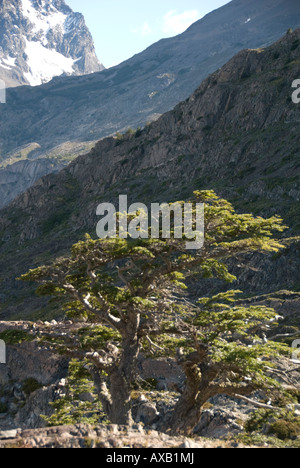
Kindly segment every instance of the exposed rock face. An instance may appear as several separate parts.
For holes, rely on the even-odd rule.
[[[103,201],[117,204],[119,194],[128,194],[129,202],[160,202],[185,199],[196,189],[214,189],[221,195],[230,199],[239,210],[265,216],[280,214],[291,228],[290,233],[298,233],[300,192],[299,163],[300,134],[299,129],[299,108],[291,101],[292,83],[299,73],[298,64],[300,45],[300,31],[298,30],[265,50],[243,51],[205,81],[190,98],[143,130],[119,139],[110,138],[100,141],[90,153],[80,157],[61,172],[41,179],[7,208],[1,211],[0,228],[2,242],[0,266],[4,280],[0,285],[3,303],[2,317],[7,318],[16,312],[15,299],[23,297],[22,314],[39,310],[39,301],[14,278],[43,262],[45,257],[61,255],[87,231],[94,237],[97,223],[96,206]],[[255,256],[236,266],[240,280],[237,287],[250,294],[271,292],[282,289],[299,290],[299,244],[293,243],[281,255]],[[197,283],[194,294],[201,292]]]
[[[228,4],[210,14],[190,27],[185,33],[173,38],[162,40],[118,66],[103,72],[83,77],[56,78],[42,87],[7,90],[7,105],[1,105],[0,120],[0,159],[7,159],[8,153],[26,145],[37,143],[40,147],[36,154],[42,156],[65,142],[92,142],[116,132],[143,126],[191,95],[203,79],[223,65],[241,49],[262,47],[277,40],[290,28],[300,27],[300,4],[298,0],[234,0]],[[33,48],[42,47],[49,52],[55,46],[58,53],[67,60],[66,73],[70,74],[71,63],[76,75],[98,70],[89,34],[85,27],[81,16],[73,13],[62,1],[57,1],[9,0],[1,3],[6,15],[0,18],[0,30],[15,30],[14,35],[3,36],[0,77],[22,83],[47,81],[49,77],[43,77],[34,70],[30,72],[24,50],[29,45],[29,59]],[[57,19],[57,26],[45,34],[46,22],[40,30],[38,15],[44,11],[47,18]],[[26,12],[31,3],[38,7],[34,22]],[[73,156],[83,153],[74,148]],[[67,15],[64,25],[60,19]],[[25,19],[20,24],[19,16]],[[19,187],[23,189],[22,180]],[[14,27],[15,22],[19,29]]]
[[[16,86],[25,84],[35,86],[48,82],[55,76],[66,75],[82,75],[103,70],[104,68],[96,56],[92,37],[86,25],[82,14],[73,12],[69,6],[62,0],[1,0],[0,5],[0,78],[5,81],[7,87]]]
[[[6,332],[7,350],[7,364],[0,364],[0,439],[10,439],[16,437],[17,433],[6,432],[19,429],[19,435],[39,437],[42,444],[46,443],[42,438],[54,433],[61,436],[63,429],[41,429],[47,425],[43,417],[53,415],[51,403],[65,396],[67,389],[69,358],[49,350],[44,349],[42,343],[33,340],[49,330],[63,329],[64,333],[71,333],[87,324],[68,321],[64,323],[50,322],[23,322],[0,322],[1,338]],[[134,429],[130,435],[114,426],[115,443],[123,443],[123,435],[130,444],[143,443],[157,443],[158,434],[154,432],[145,442],[145,436],[149,434],[148,429],[159,430],[161,422],[172,410],[179,391],[172,386],[176,378],[178,385],[184,377],[180,368],[171,359],[149,360],[141,360],[136,373],[143,379],[152,379],[165,378],[166,388],[159,388],[159,381],[157,388],[147,391],[136,390],[137,397],[133,398],[133,415],[136,423],[142,422],[148,433],[138,428],[140,435],[137,441],[133,436],[138,434]],[[220,395],[211,399],[203,410],[198,426],[195,432],[198,436],[223,439],[230,435],[238,434],[243,431],[243,424],[255,408],[255,403],[265,399],[265,394],[258,391],[250,402]],[[288,357],[277,363],[275,377],[281,385],[285,386],[289,383],[299,388],[298,368]],[[294,301],[299,311],[299,297],[295,293],[293,299],[286,299],[284,303],[266,298],[256,298],[252,302],[274,307],[287,318]],[[81,401],[94,401],[92,394],[82,393],[79,397]],[[174,441],[161,434],[160,444],[173,444]],[[109,448],[110,445],[99,445],[112,442],[104,439],[104,434],[102,439],[97,438],[99,446]],[[24,430],[40,428],[40,431],[29,432],[24,435]],[[61,445],[65,441],[56,441]],[[300,409],[295,407],[295,411]]]
[[[5,168],[0,170],[0,207],[4,206],[19,195],[20,193],[24,191],[35,182],[42,177],[48,174],[57,172],[65,166],[62,163],[54,159],[41,158],[33,161],[25,160],[9,165]]]

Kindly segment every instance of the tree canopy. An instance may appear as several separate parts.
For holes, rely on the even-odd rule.
[[[58,259],[50,265],[37,268],[22,276],[22,280],[39,282],[38,294],[60,297],[63,302],[66,315],[74,320],[84,320],[90,329],[83,337],[79,333],[64,337],[62,341],[49,339],[48,343],[73,357],[87,360],[104,410],[111,422],[121,424],[132,424],[131,397],[132,385],[136,377],[136,363],[141,352],[148,352],[155,356],[167,355],[177,360],[186,376],[185,385],[174,409],[172,419],[163,423],[175,432],[191,433],[199,420],[203,404],[215,394],[248,395],[258,388],[276,388],[276,383],[268,374],[276,356],[285,350],[284,346],[268,341],[263,333],[267,326],[276,323],[276,312],[266,307],[235,305],[239,291],[232,290],[194,301],[189,297],[188,278],[218,278],[230,283],[237,279],[229,270],[227,259],[253,252],[277,252],[285,246],[272,235],[276,232],[282,233],[285,228],[281,218],[276,216],[266,219],[248,214],[238,214],[229,202],[219,197],[212,191],[197,191],[192,201],[205,204],[205,240],[203,248],[195,251],[186,251],[185,239],[122,239],[118,237],[106,239],[92,239],[89,235],[72,247],[70,256]]]

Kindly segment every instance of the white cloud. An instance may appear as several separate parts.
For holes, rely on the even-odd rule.
[[[165,15],[163,19],[163,32],[166,34],[179,34],[183,32],[201,17],[200,13],[196,10],[189,10],[179,14],[178,15],[177,10],[172,10]]]
[[[145,23],[141,26],[136,28],[132,28],[131,31],[132,32],[138,34],[143,37],[145,37],[151,35],[153,31],[149,24],[147,23]]]

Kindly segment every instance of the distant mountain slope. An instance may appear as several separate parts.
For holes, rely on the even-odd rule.
[[[173,38],[162,40],[117,67],[98,73],[82,77],[56,78],[50,83],[34,88],[18,88],[7,91],[7,104],[0,107],[0,159],[4,160],[13,153],[19,153],[22,148],[29,145],[38,148],[30,155],[30,159],[51,155],[59,155],[63,146],[68,145],[74,157],[83,152],[84,143],[88,146],[101,138],[132,127],[144,126],[147,121],[157,119],[159,115],[171,109],[179,102],[187,98],[199,85],[203,79],[223,65],[235,54],[245,48],[255,48],[267,45],[279,39],[291,27],[300,27],[300,0],[234,0],[223,7],[211,13],[190,27],[185,33]],[[2,203],[6,203],[24,188],[23,180],[9,189],[10,194]]]
[[[300,29],[291,34],[287,34],[277,43],[265,49],[242,51],[219,70],[206,79],[191,97],[142,130],[117,138],[107,138],[99,142],[89,154],[78,158],[59,173],[44,177],[7,207],[0,211],[0,299],[2,303],[1,317],[39,316],[41,303],[33,293],[34,285],[30,286],[17,282],[15,278],[26,271],[68,251],[69,247],[87,232],[96,237],[96,208],[101,201],[118,203],[119,194],[128,194],[129,202],[163,202],[186,199],[196,189],[213,189],[233,202],[239,210],[265,216],[280,214],[291,228],[287,235],[299,234],[300,224],[300,107],[292,102],[292,82],[300,77]],[[281,255],[251,256],[236,266],[240,281],[233,285],[252,295],[285,289],[300,291],[300,266],[299,243],[293,242]],[[195,294],[201,294],[202,283],[196,285]]]
[[[50,81],[53,77],[63,75],[81,75],[100,71],[104,69],[103,65],[99,62],[94,49],[93,39],[86,25],[82,14],[73,12],[69,6],[62,0],[0,0],[0,78],[5,81],[8,87],[26,84],[36,86]]]

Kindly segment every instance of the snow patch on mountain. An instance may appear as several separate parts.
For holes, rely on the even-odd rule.
[[[27,57],[26,61],[29,71],[23,74],[31,86],[36,86],[48,82],[55,76],[60,76],[63,74],[74,74],[73,66],[80,59],[75,59],[66,56],[54,49],[49,43],[47,35],[54,32],[64,35],[69,33],[75,25],[74,17],[57,10],[53,2],[46,0],[40,0],[39,9],[34,8],[32,0],[21,0],[22,10],[23,16],[31,23],[32,27],[31,32],[33,41],[24,37],[26,44],[25,53]]]
[[[15,66],[16,58],[15,58],[8,56],[9,57],[5,58],[2,59],[5,64],[12,67]]]
[[[0,1],[0,21],[1,25],[0,46],[0,79],[6,82],[8,87],[13,86],[27,84],[34,86],[46,83],[56,76],[67,75],[83,75],[100,71],[105,68],[98,60],[95,50],[92,36],[86,25],[82,14],[73,12],[64,0],[10,0],[4,3]]]
[[[22,12],[24,17],[27,18],[32,25],[32,29],[31,31],[34,35],[33,37],[40,41],[44,46],[47,46],[48,42],[47,36],[50,31],[59,30],[64,35],[70,30],[64,27],[69,23],[68,20],[69,15],[63,13],[59,11],[51,4],[46,0],[41,0],[40,10],[37,10],[33,7],[32,0],[21,0],[22,4]]]
[[[25,40],[26,44],[25,52],[27,56],[27,64],[29,68],[29,72],[23,74],[31,86],[36,86],[49,81],[55,76],[59,76],[65,73],[68,74],[72,74],[74,65],[78,59],[76,60],[66,57],[53,49],[48,49],[39,42]]]
[[[4,58],[0,59],[0,66],[7,69],[8,70],[10,70],[15,66],[16,58],[15,58],[8,56],[6,57],[8,58]]]
[[[5,69],[7,70],[11,70],[11,67],[10,67],[6,65],[1,62],[0,61],[0,66]]]
[[[64,25],[68,15],[58,11],[54,6],[43,0],[41,2],[40,10],[37,10],[34,8],[31,0],[21,0],[22,4],[22,10],[23,16],[29,20],[33,24],[33,28],[32,32],[39,33],[43,33],[43,38],[45,39],[48,32],[52,29],[59,27],[64,31]]]

